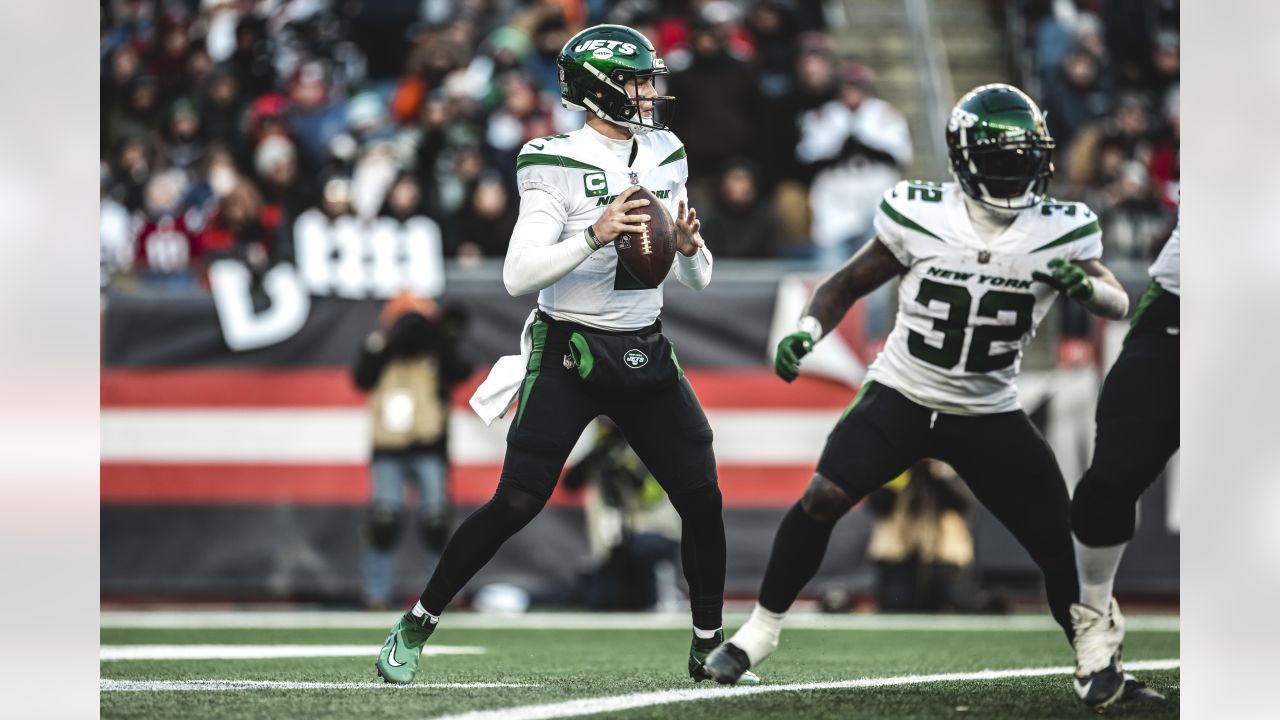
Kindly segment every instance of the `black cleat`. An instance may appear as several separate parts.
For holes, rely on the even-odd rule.
[[[1166,697],[1147,686],[1144,682],[1138,680],[1131,674],[1125,673],[1123,691],[1118,702],[1125,703],[1156,703],[1165,701]]]
[[[705,662],[705,669],[712,679],[721,684],[736,684],[747,672],[751,664],[746,652],[731,643],[724,643],[709,655]]]

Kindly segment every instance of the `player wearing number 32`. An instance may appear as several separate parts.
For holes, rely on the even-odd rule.
[[[721,625],[726,559],[726,544],[710,425],[661,328],[662,281],[669,271],[684,285],[699,291],[710,282],[712,258],[701,237],[696,211],[686,207],[688,166],[683,145],[662,123],[663,112],[675,98],[658,96],[653,79],[668,72],[649,40],[631,28],[604,24],[581,31],[566,44],[558,59],[562,104],[587,113],[585,128],[527,142],[515,162],[522,203],[504,265],[503,282],[513,297],[538,291],[537,308],[526,327],[525,364],[516,363],[513,383],[495,382],[501,361],[483,384],[506,388],[492,405],[473,397],[472,404],[488,421],[505,411],[514,395],[518,403],[508,434],[504,464],[494,497],[461,524],[448,544],[417,605],[394,625],[377,659],[377,672],[390,683],[413,680],[423,647],[447,605],[502,544],[537,515],[552,494],[569,453],[589,422],[601,414],[609,416],[666,492],[682,520],[681,559],[688,584],[693,630],[686,669],[695,680],[707,679],[702,660],[724,640]],[[647,273],[632,274],[619,260],[619,249],[647,254]],[[651,237],[651,214],[661,212],[674,217],[674,236]],[[664,209],[632,197],[642,185]],[[659,246],[667,253],[665,269],[650,254]]]
[[[1015,384],[1023,349],[1060,292],[1101,316],[1118,320],[1127,313],[1128,298],[1110,272],[1099,263],[1102,236],[1095,215],[1082,203],[1059,203],[1045,197],[1054,145],[1036,103],[1016,88],[999,84],[979,87],[964,96],[951,112],[946,135],[954,183],[900,182],[884,194],[875,219],[876,237],[817,287],[794,331],[777,348],[776,371],[788,383],[797,376],[802,357],[838,324],[854,301],[899,275],[897,323],[859,391],[830,434],[808,489],[780,522],[755,611],[745,625],[707,660],[707,669],[718,682],[735,682],[740,673],[766,659],[776,648],[783,615],[820,565],[834,524],[857,502],[927,456],[949,462],[983,503],[1012,532],[1042,570],[1053,617],[1072,637],[1071,609],[1078,587],[1070,529],[1070,504],[1067,488],[1050,447],[1019,406]]]

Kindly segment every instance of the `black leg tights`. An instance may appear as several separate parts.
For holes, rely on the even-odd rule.
[[[713,630],[721,627],[726,558],[727,553],[722,512],[722,496],[718,486],[711,484],[691,491],[669,495],[670,500],[682,519],[681,559],[689,590],[693,624],[699,629]]]
[[[460,525],[447,544],[437,566],[420,599],[427,612],[439,616],[454,597],[477,572],[489,562],[503,543],[530,522],[541,510],[547,499],[502,481],[491,500],[472,514]]]

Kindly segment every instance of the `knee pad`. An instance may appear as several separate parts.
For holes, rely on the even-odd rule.
[[[687,491],[668,495],[670,501],[685,522],[700,522],[713,516],[717,518],[721,516],[723,503],[722,494],[717,484],[712,483]]]
[[[424,515],[420,517],[418,526],[422,541],[428,550],[438,553],[443,550],[450,534],[450,526],[449,517],[445,514],[438,514],[434,515]]]
[[[1136,505],[1139,496],[1125,491],[1120,485],[1101,481],[1091,469],[1077,487],[1071,504],[1071,524],[1074,535],[1081,542],[1090,547],[1103,547],[1115,545],[1131,540],[1136,529]]]
[[[511,483],[500,482],[498,487],[489,503],[490,508],[515,521],[527,522],[539,513],[549,498],[537,494],[524,488]]]
[[[367,536],[371,545],[380,550],[390,550],[396,545],[404,522],[404,512],[398,509],[374,507],[370,509],[367,518]]]
[[[800,509],[808,515],[819,521],[832,524],[845,514],[852,506],[853,502],[846,492],[835,483],[820,475],[815,475],[806,489],[799,503]]]

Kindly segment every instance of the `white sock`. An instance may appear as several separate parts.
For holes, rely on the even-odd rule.
[[[705,630],[695,627],[693,629],[695,636],[700,639],[710,639],[714,637],[716,633],[723,629],[721,628],[717,628],[713,630]]]
[[[785,614],[772,612],[757,604],[746,622],[729,641],[746,653],[753,667],[767,659],[777,647],[782,623]]]
[[[412,609],[411,612],[414,617],[420,618],[426,616],[431,624],[437,624],[439,621],[439,616],[433,615],[427,612],[419,600]]]
[[[1108,614],[1113,593],[1114,580],[1127,543],[1104,547],[1088,547],[1073,536],[1080,589],[1080,602],[1104,614]]]

